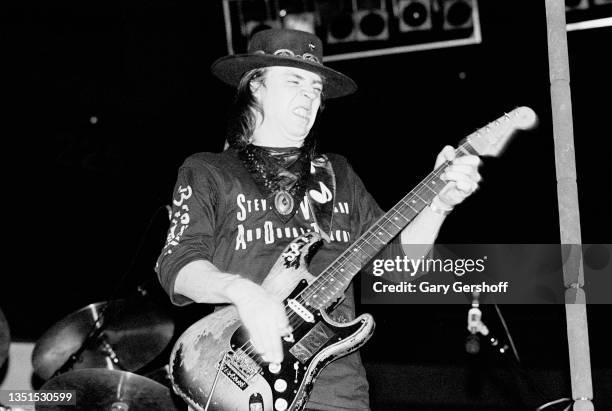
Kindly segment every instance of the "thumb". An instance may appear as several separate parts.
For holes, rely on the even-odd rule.
[[[455,157],[455,151],[453,147],[447,144],[437,156],[435,164],[434,169],[437,168],[441,165],[446,161],[453,161]]]

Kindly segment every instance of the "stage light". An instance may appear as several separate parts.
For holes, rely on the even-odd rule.
[[[328,30],[327,42],[331,44],[336,43],[354,41],[355,39],[355,24],[352,12],[341,12],[334,16],[332,18],[329,25]]]
[[[356,0],[355,5],[356,9],[354,14],[354,18],[357,29],[356,34],[357,41],[385,40],[389,39],[389,14],[386,8],[386,2],[383,0]]]
[[[567,31],[571,31],[589,29],[612,26],[612,0],[565,0],[566,20],[567,25],[566,27]]]
[[[566,11],[575,10],[584,10],[588,8],[589,6],[588,0],[565,0],[565,5]]]
[[[238,14],[242,35],[247,39],[251,37],[256,33],[263,30],[271,28],[280,28],[281,26],[280,22],[274,12],[268,0],[251,0],[237,3],[238,9]]]
[[[286,10],[281,10],[279,13],[282,23],[282,27],[285,28],[304,31],[312,33],[315,33],[315,14],[311,12],[295,13],[287,13]]]
[[[360,10],[355,13],[355,19],[357,26],[356,38],[358,41],[377,40],[385,40],[389,38],[388,23],[388,14],[386,10],[378,9],[372,9],[368,10]]]
[[[315,33],[321,38],[326,51],[325,61],[331,61],[400,53],[436,48],[451,47],[481,43],[481,35],[477,0],[222,0],[225,20],[226,38],[229,53],[244,53],[253,34],[265,28],[280,27],[302,30]],[[592,7],[590,9],[603,8],[608,6]],[[594,0],[588,0],[592,5]]]
[[[400,32],[406,32],[420,30],[428,30],[432,28],[431,13],[431,7],[430,0],[399,0],[394,5],[395,16],[398,20],[398,28]]]
[[[444,29],[447,30],[468,28],[473,25],[473,17],[474,6],[473,1],[463,0],[445,0],[443,3]]]

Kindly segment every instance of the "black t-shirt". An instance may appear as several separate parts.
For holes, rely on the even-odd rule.
[[[293,218],[284,224],[273,209],[273,201],[262,194],[240,160],[236,151],[230,148],[222,153],[199,153],[188,157],[179,170],[173,198],[171,224],[166,242],[156,266],[160,282],[176,305],[187,305],[191,300],[173,292],[176,275],[183,266],[192,261],[202,259],[210,261],[221,271],[240,275],[257,283],[262,282],[284,248],[294,239],[305,232],[318,229],[306,201],[301,201]],[[333,167],[336,183],[330,239],[314,256],[308,271],[316,276],[377,220],[383,213],[343,156],[328,154]],[[317,380],[307,407],[324,410],[369,410],[368,385],[358,352],[332,362],[324,368]],[[344,301],[334,312],[332,317],[350,320],[355,317],[353,289],[350,285]]]

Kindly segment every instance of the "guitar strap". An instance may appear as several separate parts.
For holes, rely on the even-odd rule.
[[[319,233],[325,241],[330,242],[330,238],[332,230],[333,216],[333,211],[336,193],[336,182],[335,175],[332,164],[328,157],[324,155],[319,155],[311,161],[310,177],[308,181],[306,190],[307,194],[306,196],[310,212],[319,230]]]

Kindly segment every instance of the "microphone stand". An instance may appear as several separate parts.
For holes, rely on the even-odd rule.
[[[480,292],[472,292],[472,307],[468,312],[468,323],[467,328],[470,333],[466,340],[466,351],[471,354],[477,354],[480,350],[480,342],[478,333],[487,338],[492,347],[497,350],[503,355],[507,352],[509,348],[508,344],[501,345],[500,340],[499,340],[491,334],[488,328],[482,320],[482,313],[479,307],[479,300]]]
[[[510,367],[510,371],[514,374],[518,381],[523,383],[534,394],[539,397],[539,403],[545,402],[547,397],[542,391],[523,367],[514,346],[510,347],[507,343],[501,341],[492,334],[482,320],[482,313],[479,307],[479,293],[475,291],[472,295],[472,307],[468,313],[468,329],[471,334],[467,337],[466,344],[466,351],[471,354],[477,354],[480,350],[480,340],[478,334],[480,334],[487,339],[492,348],[500,354],[502,358],[508,359],[507,363]],[[497,304],[494,303],[501,320],[505,328],[505,323],[498,308]],[[510,335],[506,327],[507,336],[512,344]],[[508,356],[507,351],[512,351],[515,355]]]

